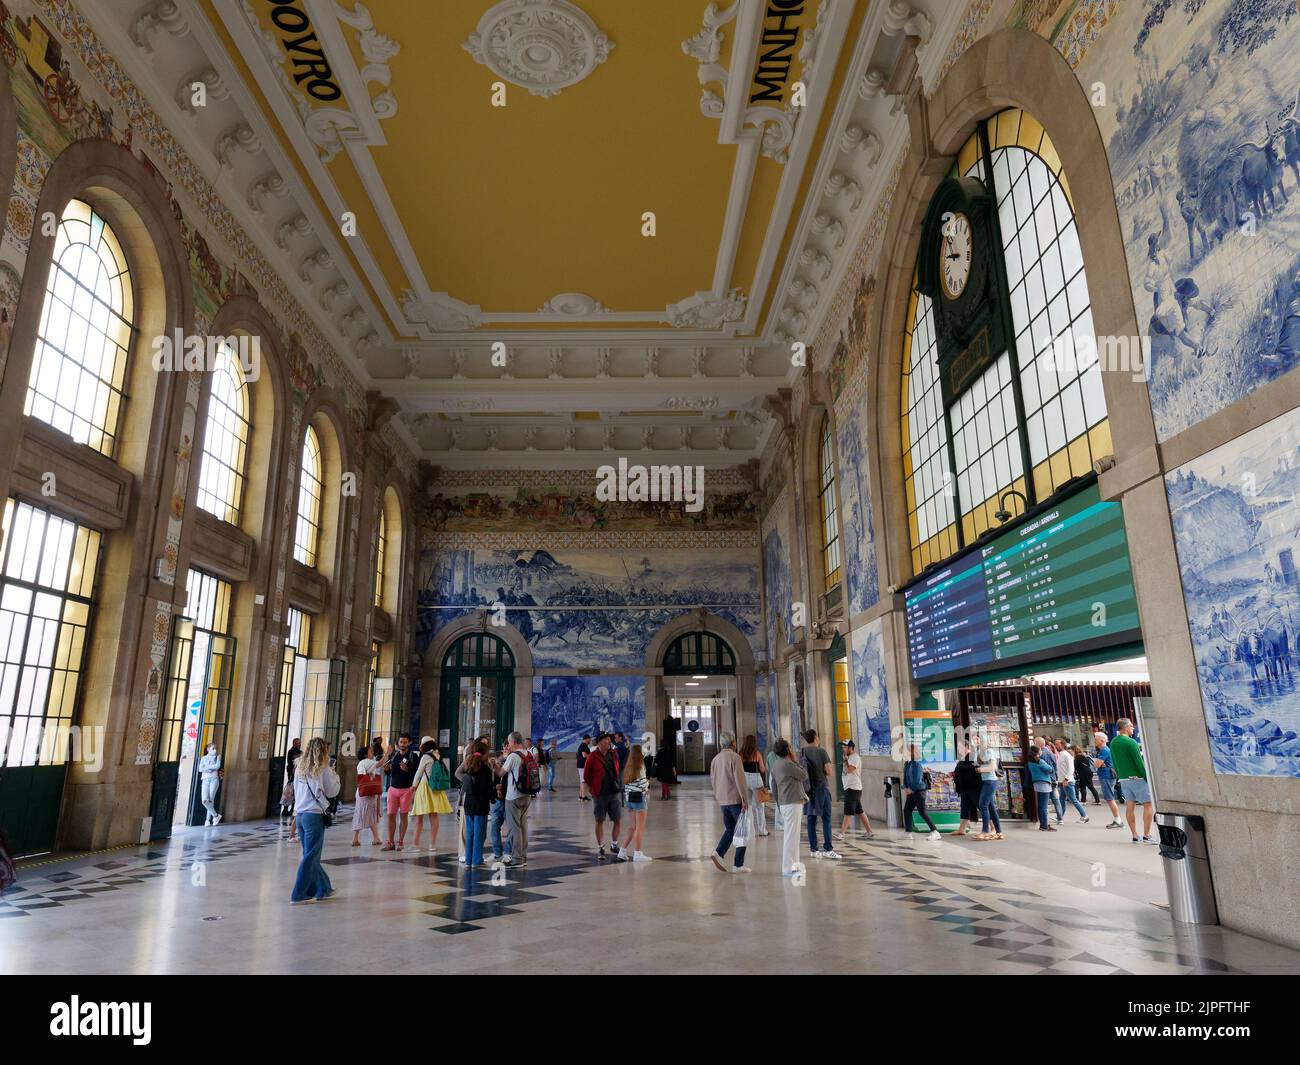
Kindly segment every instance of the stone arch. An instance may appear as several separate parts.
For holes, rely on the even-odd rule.
[[[498,626],[489,624],[489,610],[481,609],[450,621],[436,632],[423,654],[420,726],[423,733],[436,734],[438,720],[443,660],[451,646],[462,637],[473,632],[489,631],[507,644],[515,660],[514,727],[527,735],[531,725],[532,678],[535,672],[532,649],[517,628],[509,623]]]
[[[1088,95],[1063,57],[1039,34],[1008,28],[981,39],[963,54],[931,96],[914,99],[908,113],[913,138],[899,178],[880,259],[881,298],[871,345],[875,400],[872,435],[873,506],[877,519],[877,545],[882,584],[897,586],[913,576],[899,435],[903,336],[921,225],[932,195],[947,174],[952,159],[981,119],[1009,107],[1020,107],[1036,118],[1051,136],[1071,186],[1085,264],[1127,263],[1105,146]],[[1130,455],[1154,444],[1154,428],[1146,385],[1121,372],[1102,373],[1116,456]],[[1138,331],[1127,270],[1093,270],[1087,275],[1097,335],[1136,336]]]

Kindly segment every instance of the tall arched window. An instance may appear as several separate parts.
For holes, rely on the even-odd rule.
[[[835,468],[830,416],[823,419],[819,450],[819,505],[822,539],[822,556],[825,591],[829,591],[839,583],[841,576],[841,558],[840,537],[835,491]]]
[[[978,373],[944,389],[940,365],[940,343],[933,300],[914,284],[904,342],[902,404],[903,469],[914,572],[919,572],[977,538],[1016,505],[1021,509],[1047,498],[1069,480],[1089,473],[1095,458],[1112,452],[1082,252],[1068,183],[1050,138],[1033,116],[1012,108],[983,121],[961,150],[950,178],[976,178],[996,205],[995,222],[1003,254],[993,283],[1010,310],[1011,350],[991,351]],[[1025,497],[1023,503],[1007,504],[1014,491]]]
[[[64,209],[57,232],[23,413],[46,423],[104,454],[112,457],[122,408],[128,356],[134,331],[133,291],[128,265],[120,242],[110,226],[85,201],[72,199]]]
[[[374,606],[382,608],[384,596],[385,572],[387,541],[387,521],[384,507],[381,500],[377,537],[376,567],[375,578]]]
[[[320,441],[315,429],[309,424],[305,432],[299,477],[299,495],[294,550],[294,558],[305,565],[315,567],[317,559],[323,489],[323,467]]]
[[[232,524],[238,524],[243,494],[250,421],[249,389],[234,354],[223,340],[218,346],[216,363],[213,369],[212,387],[205,427],[198,493],[198,504],[200,508]]]

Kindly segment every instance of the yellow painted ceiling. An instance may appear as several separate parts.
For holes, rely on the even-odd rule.
[[[368,0],[375,28],[401,46],[388,62],[398,113],[380,123],[388,144],[369,149],[397,218],[433,292],[444,292],[491,313],[534,312],[556,294],[578,291],[611,310],[660,312],[669,304],[711,288],[737,148],[717,143],[719,121],[701,115],[697,62],[683,53],[680,43],[702,27],[702,0],[581,0],[579,5],[615,45],[610,54],[586,79],[546,99],[507,83],[507,107],[492,107],[493,73],[462,47],[492,0]],[[383,227],[374,188],[367,188],[345,152],[327,165],[331,179],[357,217],[361,234],[380,271],[366,281],[397,296],[413,285]],[[770,294],[753,292],[757,262],[785,168],[764,156],[757,165],[731,285],[762,301]],[[274,126],[276,121],[262,94],[279,90],[257,84],[226,32],[214,0],[200,0]],[[641,236],[641,215],[648,210],[657,214],[657,236]],[[343,27],[358,68],[365,65],[352,29]],[[269,29],[269,5],[254,6]],[[810,12],[800,21],[806,31],[813,22]]]

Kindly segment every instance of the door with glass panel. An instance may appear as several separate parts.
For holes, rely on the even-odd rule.
[[[85,733],[78,727],[81,686],[101,539],[97,532],[12,498],[5,503],[0,551],[0,823],[16,856],[47,852],[55,848],[68,762],[74,758],[90,763],[107,755],[102,748],[102,729]]]
[[[514,727],[514,662],[512,652],[504,641],[490,633],[473,633],[463,637],[452,646],[444,657],[439,715],[439,741],[447,755],[461,756],[465,744],[480,736],[487,736],[491,749],[499,749],[505,737]]]
[[[236,640],[223,631],[228,626],[232,586],[199,570],[188,571],[186,612],[174,622],[168,667],[168,679],[155,761],[151,816],[151,839],[167,838],[175,826],[204,824],[208,813],[201,800],[202,779],[198,764],[209,744],[215,744],[224,769],[226,754],[226,739],[234,681]],[[219,787],[213,804],[219,812],[222,798]]]

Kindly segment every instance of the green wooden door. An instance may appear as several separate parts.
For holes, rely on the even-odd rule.
[[[189,677],[192,661],[195,627],[191,619],[179,617],[174,620],[168,667],[168,676],[159,724],[150,811],[152,840],[167,839],[171,833],[178,788],[178,781]]]
[[[0,769],[0,825],[8,836],[12,852],[16,857],[52,852],[55,846],[67,767],[66,763],[55,765],[10,766]]]

